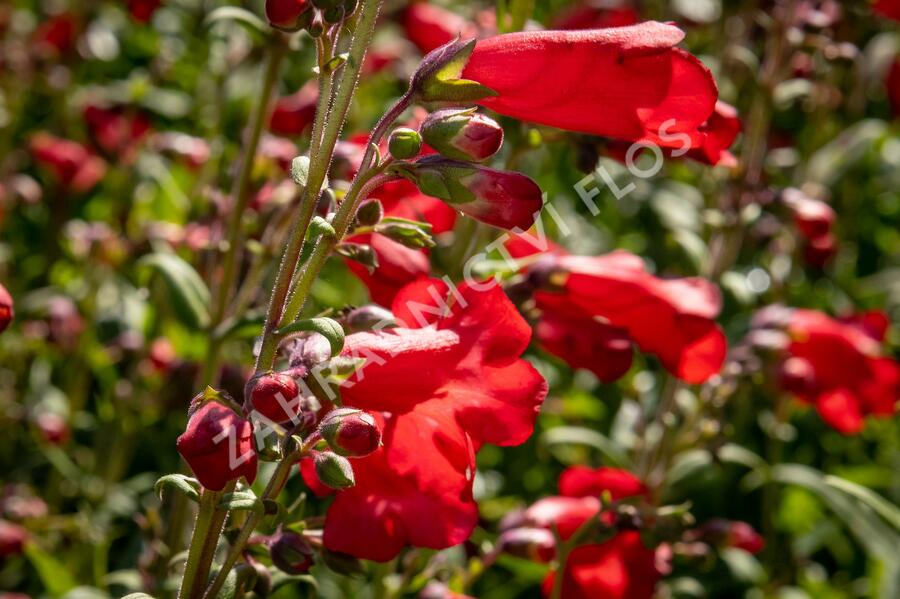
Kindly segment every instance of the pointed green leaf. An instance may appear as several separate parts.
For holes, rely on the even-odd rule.
[[[170,294],[169,299],[177,317],[187,326],[197,328],[203,328],[209,325],[210,319],[209,306],[211,301],[209,289],[193,267],[176,254],[158,252],[144,257],[138,262],[138,266],[149,270],[158,272],[162,277]]]
[[[199,500],[201,485],[197,479],[181,474],[169,474],[158,479],[154,485],[154,491],[159,498],[163,499],[163,491],[166,489],[172,489],[195,501]]]

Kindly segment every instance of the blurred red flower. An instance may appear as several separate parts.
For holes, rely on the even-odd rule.
[[[14,302],[8,290],[0,283],[0,332],[4,331],[10,324],[14,317]]]
[[[31,35],[31,42],[34,52],[40,57],[46,59],[54,59],[66,54],[74,48],[78,32],[78,21],[72,13],[64,12],[50,17],[40,23]]]
[[[546,382],[529,363],[519,357],[530,340],[530,329],[498,286],[482,292],[469,285],[452,291],[440,280],[423,280],[400,291],[394,302],[394,315],[404,326],[379,332],[358,333],[348,336],[343,356],[366,358],[366,363],[341,390],[344,405],[376,412],[383,430],[383,446],[367,457],[352,460],[357,486],[338,493],[327,514],[323,535],[326,548],[377,561],[393,559],[405,545],[442,549],[465,541],[477,522],[477,508],[472,498],[475,452],[482,444],[515,445],[526,441],[547,391]]]
[[[900,22],[900,0],[876,0],[872,8],[875,13]]]
[[[476,25],[457,14],[446,9],[426,2],[414,2],[403,12],[402,23],[407,37],[422,53],[426,54],[439,47],[459,37],[470,38],[478,36],[478,29]]]
[[[21,554],[23,552],[25,544],[28,540],[30,535],[26,529],[19,525],[0,519],[0,559],[2,559]]]
[[[135,20],[142,23],[148,23],[157,9],[163,4],[163,0],[128,0],[128,5],[130,13]]]
[[[805,388],[790,389],[800,400],[814,405],[824,421],[841,433],[854,434],[863,430],[865,416],[888,417],[893,415],[900,393],[900,363],[882,354],[879,333],[883,335],[884,328],[873,330],[871,323],[876,318],[870,315],[860,323],[854,322],[842,322],[816,310],[794,309],[790,313],[787,329],[791,339],[786,357],[803,360],[809,365],[812,376]]]
[[[282,135],[302,135],[313,123],[317,106],[319,90],[316,80],[310,80],[297,91],[291,95],[278,98],[276,102],[270,119],[269,128],[271,132]]]
[[[667,370],[688,383],[702,383],[719,371],[725,358],[727,343],[723,332],[715,322],[721,308],[721,299],[718,289],[707,280],[698,278],[662,279],[647,272],[639,256],[619,250],[606,255],[593,257],[565,255],[547,256],[530,268],[533,277],[543,272],[554,279],[546,289],[535,293],[536,303],[545,316],[537,328],[538,337],[546,349],[577,366],[587,366],[602,380],[611,381],[624,374],[630,364],[630,353],[622,345],[629,338],[643,351],[656,355]],[[588,339],[586,330],[596,337]]]
[[[700,129],[713,113],[717,99],[717,88],[710,72],[695,56],[675,47],[685,35],[677,26],[650,21],[629,27],[578,31],[539,31],[505,34],[478,41],[462,74],[463,78],[476,81],[494,90],[498,95],[477,102],[499,113],[522,120],[568,130],[634,141],[652,142],[662,147],[700,148],[706,136]]]
[[[146,116],[138,112],[130,115],[121,109],[106,108],[95,105],[87,105],[83,112],[84,118],[92,138],[101,151],[108,157],[116,159],[124,163],[129,163],[134,159],[137,149],[150,130],[150,123]]]
[[[560,12],[552,22],[552,29],[571,30],[595,29],[635,25],[639,20],[639,15],[634,8],[623,3],[619,6],[608,8],[598,8],[589,3],[579,4]]]
[[[50,134],[41,132],[36,134],[31,138],[29,146],[33,158],[48,169],[60,185],[73,191],[82,193],[90,190],[102,179],[106,172],[106,163],[99,157],[94,154],[83,144],[73,141],[56,137]]]

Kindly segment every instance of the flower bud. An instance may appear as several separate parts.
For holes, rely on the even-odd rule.
[[[535,182],[521,173],[500,171],[478,165],[456,161],[438,156],[428,156],[398,170],[399,174],[413,181],[422,192],[442,200],[464,213],[482,222],[499,228],[527,230],[532,225],[543,204],[541,190]]]
[[[822,269],[833,258],[837,251],[837,243],[835,237],[829,233],[820,237],[810,239],[804,248],[804,259],[807,264],[815,268]]]
[[[432,226],[427,223],[423,223],[395,218],[392,217],[383,221],[375,227],[376,232],[408,248],[417,249],[432,247],[435,245],[431,232]]]
[[[282,373],[268,373],[251,382],[252,388],[250,399],[253,409],[261,414],[266,418],[277,423],[283,423],[291,421],[297,417],[300,411],[299,392],[298,385],[292,377]]]
[[[307,24],[311,13],[309,0],[266,0],[265,7],[266,15],[272,27],[286,31],[297,31],[302,28]]]
[[[239,416],[236,412],[217,400],[221,395],[210,389],[194,399],[186,431],[177,439],[177,448],[203,486],[211,491],[221,491],[229,481],[244,477],[251,483],[255,479],[257,468],[257,458],[253,448],[252,427],[249,421]]]
[[[334,452],[341,456],[360,457],[370,454],[378,448],[381,442],[381,431],[374,417],[370,414],[361,410],[350,408],[338,408],[325,415],[319,426],[319,432]]]
[[[21,554],[24,550],[24,546],[29,537],[28,531],[24,528],[16,524],[4,520],[0,520],[0,559]]]
[[[336,6],[325,9],[323,12],[323,17],[326,23],[333,24],[338,23],[344,20],[345,16],[344,10],[342,6]]]
[[[498,152],[503,142],[503,130],[497,122],[477,112],[473,109],[463,110],[448,109],[431,113],[421,125],[420,130],[422,137],[427,144],[445,157],[466,161],[483,162]]]
[[[417,131],[405,127],[401,127],[394,130],[389,137],[388,146],[390,154],[396,159],[402,160],[416,157],[420,153],[422,145],[422,137]]]
[[[315,551],[308,541],[299,534],[289,531],[279,531],[272,538],[269,546],[270,554],[273,564],[280,570],[288,574],[297,575],[307,573],[314,563]]]
[[[41,412],[35,419],[35,423],[43,439],[48,443],[52,445],[63,445],[70,439],[70,432],[69,427],[65,419],[56,412]]]
[[[0,283],[0,332],[4,331],[8,326],[14,317],[13,300],[6,288]]]
[[[354,486],[355,482],[353,470],[349,460],[332,452],[314,452],[313,459],[316,474],[319,480],[325,485],[333,489],[340,490],[346,489]]]
[[[808,197],[798,189],[788,188],[782,194],[782,199],[793,214],[795,225],[802,235],[808,239],[814,239],[826,235],[830,232],[836,217],[834,210],[827,204],[820,200]]]
[[[368,199],[361,204],[357,212],[356,218],[358,223],[363,226],[373,226],[379,222],[383,217],[384,213],[383,207],[380,201],[376,199]]]
[[[349,312],[346,317],[345,322],[349,333],[365,331],[369,331],[387,326],[395,321],[393,314],[388,310],[376,305],[370,305],[354,309]]]
[[[371,246],[366,244],[352,243],[345,242],[338,245],[335,249],[336,253],[343,257],[363,265],[371,273],[378,267],[379,263],[377,254]]]

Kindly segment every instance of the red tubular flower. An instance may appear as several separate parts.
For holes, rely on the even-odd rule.
[[[106,171],[106,164],[102,159],[90,152],[88,148],[77,142],[59,138],[46,133],[37,133],[31,140],[29,145],[31,153],[34,159],[46,167],[53,175],[59,184],[76,192],[82,193],[90,190],[102,179]]]
[[[199,406],[193,406],[186,430],[177,440],[178,451],[188,464],[204,488],[214,491],[221,491],[229,481],[245,477],[250,484],[255,478],[257,470],[257,457],[253,447],[251,422],[242,418],[231,409],[213,400],[202,401]]]
[[[142,114],[127,115],[120,110],[108,109],[93,105],[87,105],[84,110],[83,114],[93,139],[102,152],[109,157],[113,157],[126,163],[133,159],[139,145],[150,130],[149,120]]]
[[[865,416],[888,417],[893,414],[900,394],[900,363],[882,355],[879,340],[859,324],[842,322],[815,310],[796,309],[791,312],[787,330],[792,340],[787,350],[786,360],[798,358],[806,361],[812,370],[814,379],[805,389],[790,389],[800,400],[813,404],[824,421],[843,434],[855,434],[863,429]]]
[[[0,332],[4,331],[10,324],[14,317],[14,303],[12,298],[7,289],[0,283]]]
[[[128,0],[128,4],[129,10],[132,16],[137,22],[144,23],[148,23],[157,9],[163,4],[163,0]]]
[[[465,38],[475,37],[478,32],[476,25],[468,21],[455,13],[438,6],[424,2],[414,2],[403,12],[403,25],[407,37],[422,53],[426,54],[439,47],[461,36]]]
[[[710,282],[700,278],[661,279],[646,272],[640,257],[623,251],[616,251],[606,255],[596,257],[574,256],[549,256],[535,266],[557,271],[564,280],[559,291],[538,291],[535,296],[538,305],[545,314],[583,314],[625,331],[641,350],[656,355],[667,370],[688,383],[702,383],[718,372],[723,364],[727,347],[725,336],[714,320],[721,308],[721,299],[717,288]],[[597,376],[610,378],[611,373],[603,368]],[[550,336],[549,349],[557,346]]]
[[[732,106],[722,101],[718,101],[715,106],[715,110],[708,120],[699,129],[703,136],[703,140],[699,148],[692,149],[687,154],[690,158],[706,164],[730,167],[737,166],[737,159],[729,150],[742,128],[741,122],[736,109]]]
[[[785,189],[782,195],[783,202],[793,214],[795,225],[801,234],[810,241],[827,236],[831,233],[836,217],[834,210],[827,204],[820,200],[808,197],[800,190],[793,188]]]
[[[475,450],[483,444],[516,445],[527,439],[547,390],[545,381],[529,363],[519,357],[529,344],[530,329],[498,286],[482,292],[466,285],[451,293],[442,281],[422,282],[400,292],[394,302],[394,314],[406,327],[348,336],[343,356],[363,357],[366,362],[340,391],[345,405],[383,414],[383,446],[367,457],[352,460],[357,485],[338,493],[327,514],[323,539],[328,549],[378,561],[393,559],[405,545],[442,549],[465,541],[477,522],[477,508],[471,495]],[[422,326],[414,315],[422,314]]]
[[[41,58],[54,59],[66,54],[74,48],[79,28],[76,18],[72,13],[65,12],[52,16],[41,23],[32,34],[31,39],[33,49]]]
[[[712,115],[717,98],[717,88],[709,70],[694,56],[675,47],[685,36],[675,25],[646,22],[635,26],[583,31],[540,31],[505,34],[478,41],[461,77],[473,80],[495,91],[497,96],[481,99],[478,103],[499,113],[522,120],[568,130],[629,140],[653,142],[662,147],[701,147],[705,137],[700,128]]]
[[[292,95],[279,98],[276,102],[270,119],[269,128],[271,132],[282,135],[301,135],[313,124],[318,100],[318,83],[312,79]]]
[[[402,287],[419,279],[429,277],[430,267],[427,249],[412,249],[377,233],[353,236],[349,241],[369,244],[377,255],[379,264],[371,274],[361,263],[348,260],[347,265],[351,272],[365,284],[373,301],[384,306],[390,306],[396,294]],[[437,235],[453,229],[457,213],[445,203],[423,194],[410,182],[404,180],[386,183],[370,195],[381,202],[385,216],[401,218],[432,224],[432,234]]]
[[[590,314],[549,310],[543,314],[535,329],[535,334],[541,345],[546,351],[561,358],[573,368],[581,368],[592,371],[601,381],[609,383],[619,379],[631,368],[633,356],[632,339],[625,330],[594,320]]]

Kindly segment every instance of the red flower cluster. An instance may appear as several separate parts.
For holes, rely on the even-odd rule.
[[[505,34],[478,41],[461,77],[473,80],[495,91],[497,95],[479,100],[480,104],[502,114],[526,121],[569,130],[633,141],[651,142],[665,148],[702,148],[708,135],[701,129],[713,113],[718,92],[710,71],[695,57],[675,47],[685,36],[675,25],[646,22],[635,26],[581,31],[540,31]]]
[[[790,339],[782,365],[781,387],[805,402],[814,405],[824,421],[845,435],[862,431],[865,416],[888,417],[893,415],[900,395],[900,363],[883,355],[880,348],[887,326],[887,320],[876,312],[843,321],[834,319],[819,311],[800,309],[788,310],[785,327]]]
[[[7,289],[0,283],[0,332],[4,331],[10,324],[14,317],[14,305],[13,300]]]
[[[601,543],[589,542],[576,548],[568,557],[563,574],[562,597],[569,599],[592,599],[598,597],[613,599],[651,599],[660,575],[655,565],[655,552],[644,545],[637,530],[615,532],[613,538]],[[527,509],[513,524],[518,527],[532,527],[548,530],[556,529],[563,540],[568,540],[585,524],[596,517],[602,508],[600,496],[606,493],[615,501],[647,495],[647,489],[640,480],[627,471],[609,468],[572,467],[564,472],[559,481],[560,496],[543,498]],[[551,570],[543,584],[544,595],[549,596],[559,572]],[[599,523],[608,526],[614,525],[612,513],[601,513]]]
[[[621,250],[597,257],[565,255],[558,249],[556,254],[548,254],[532,265],[527,273],[538,289],[534,296],[541,315],[535,332],[545,350],[558,356],[574,367],[589,369],[606,383],[618,379],[630,368],[632,360],[631,343],[636,344],[642,351],[656,355],[667,370],[688,383],[702,383],[718,372],[723,364],[727,348],[725,336],[715,320],[721,309],[721,299],[718,289],[707,280],[698,278],[662,279],[647,272],[640,257]]]
[[[46,167],[60,185],[77,193],[82,193],[90,190],[102,179],[106,171],[106,163],[82,144],[69,140],[59,138],[47,133],[39,133],[30,139],[29,147],[34,160]]]
[[[475,452],[484,444],[515,445],[526,441],[547,391],[545,380],[520,356],[530,340],[530,328],[498,287],[483,291],[467,285],[452,291],[442,281],[424,280],[402,289],[393,303],[394,315],[404,326],[384,331],[350,334],[343,355],[364,358],[366,362],[341,390],[344,405],[375,412],[382,425],[383,446],[367,457],[352,460],[356,486],[338,493],[329,509],[323,530],[326,548],[381,562],[394,558],[405,545],[442,549],[465,541],[477,522],[477,508],[472,497]],[[309,468],[301,468],[305,478],[314,485]]]

